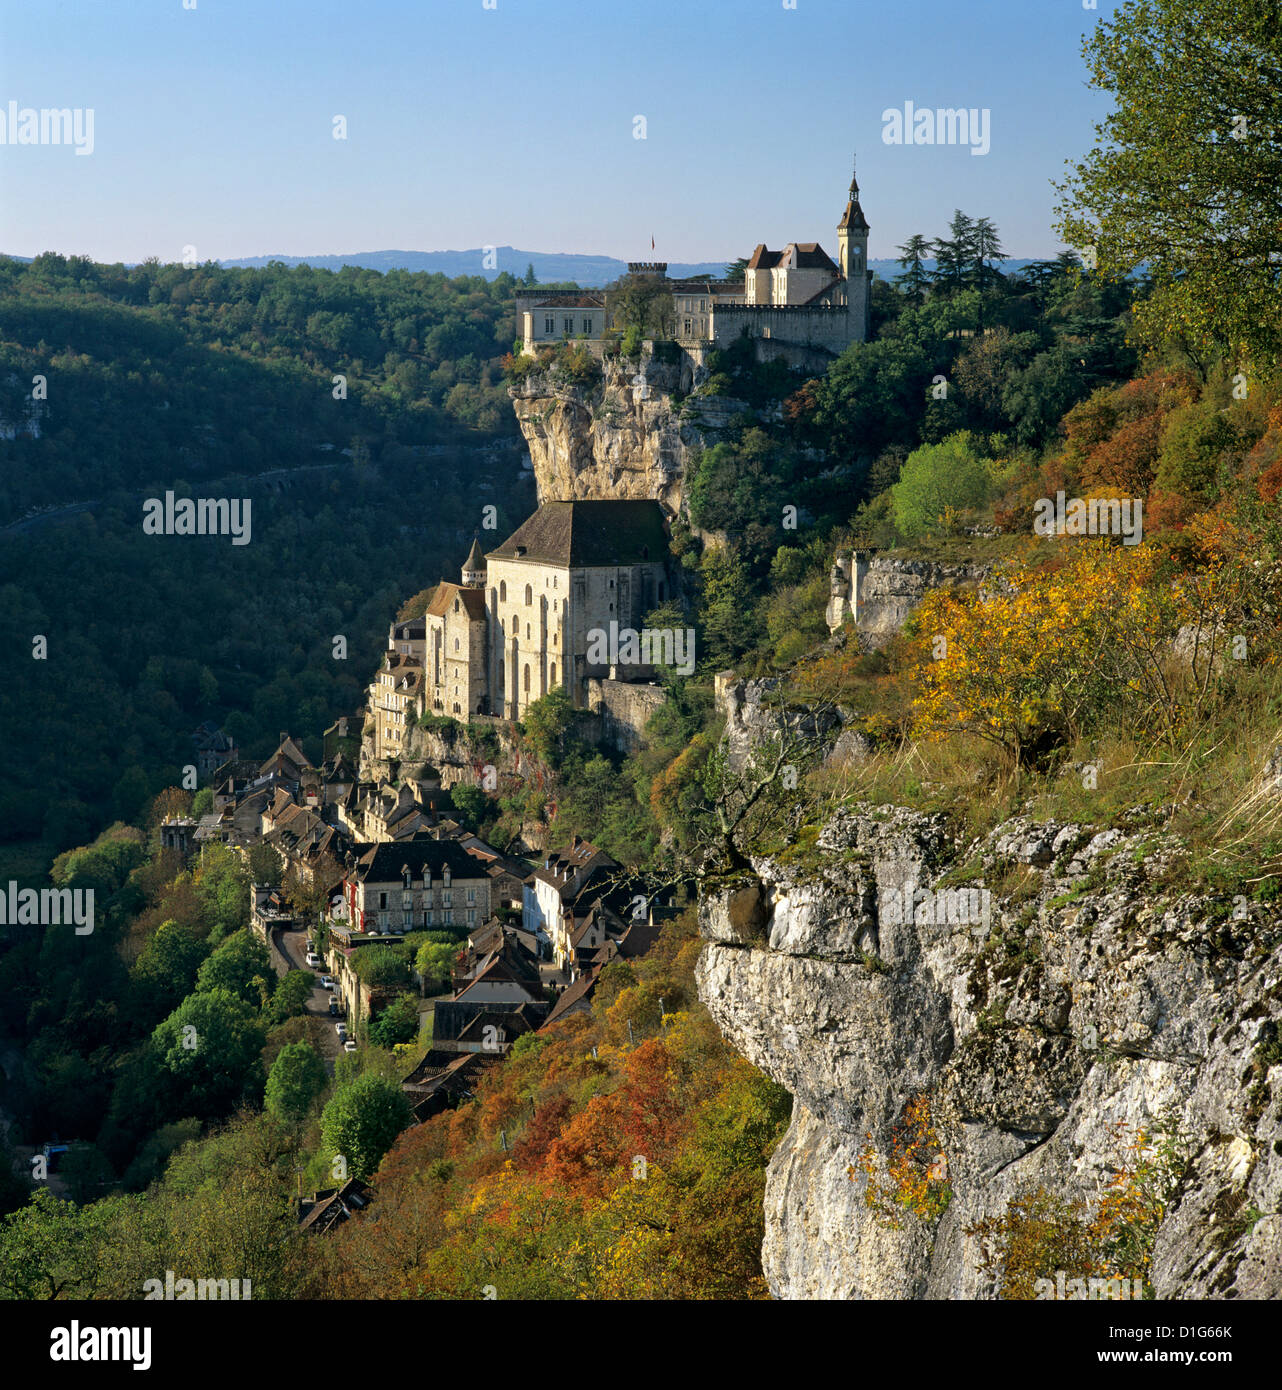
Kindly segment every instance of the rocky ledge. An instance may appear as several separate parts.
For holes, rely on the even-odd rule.
[[[794,1095],[793,1122],[769,1164],[763,1265],[770,1288],[779,1298],[970,1299],[997,1297],[996,1277],[982,1268],[982,1236],[967,1229],[1007,1212],[1011,1199],[1043,1189],[1068,1202],[1095,1203],[1128,1159],[1126,1138],[1168,1122],[1179,1139],[1179,1170],[1153,1245],[1149,1282],[1156,1298],[1282,1298],[1282,961],[1276,916],[1249,902],[1162,892],[1183,849],[1160,835],[1013,820],[972,846],[953,843],[943,819],[898,808],[865,808],[829,820],[811,851],[753,861],[753,873],[708,888],[701,904],[700,994],[731,1043]],[[932,1173],[949,1192],[942,1210],[891,1222],[868,1199],[867,1155],[888,1155],[910,1105],[925,1098],[939,1151]],[[978,891],[948,893],[944,878]]]

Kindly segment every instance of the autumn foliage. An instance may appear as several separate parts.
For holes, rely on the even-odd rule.
[[[375,1179],[377,1198],[369,1214],[338,1231],[322,1279],[331,1293],[353,1296],[461,1298],[550,1298],[762,1298],[767,1293],[760,1267],[765,1163],[788,1120],[788,1095],[731,1052],[696,997],[692,972],[699,945],[691,913],[669,925],[646,958],[607,968],[590,1011],[522,1039],[507,1058],[484,1073],[475,1100],[408,1130],[387,1155]]]

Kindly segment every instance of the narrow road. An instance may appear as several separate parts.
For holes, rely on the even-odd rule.
[[[306,966],[308,932],[301,926],[288,929],[274,928],[271,933],[272,959],[278,974],[283,977],[291,969],[307,970],[318,978],[327,971]],[[344,1016],[332,1017],[329,1012],[329,1002],[335,995],[317,985],[312,991],[307,1003],[307,1014],[321,1020],[324,1024],[318,1049],[332,1074],[334,1060],[342,1049],[335,1026]]]

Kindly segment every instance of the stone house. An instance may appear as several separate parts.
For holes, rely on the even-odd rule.
[[[342,889],[349,923],[357,931],[386,933],[456,926],[470,928],[483,924],[491,915],[491,879],[484,866],[454,840],[417,839],[357,847],[350,852]]]

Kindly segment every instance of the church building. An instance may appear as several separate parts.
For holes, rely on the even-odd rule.
[[[644,616],[672,596],[666,527],[660,504],[649,500],[590,500],[547,502],[498,547],[483,555],[475,539],[458,583],[441,580],[425,616],[425,705],[431,712],[463,719],[479,714],[521,719],[530,703],[556,688],[567,689],[576,708],[585,706],[589,678],[646,679],[653,669],[634,665],[621,670],[590,660],[593,631],[643,627]]]

